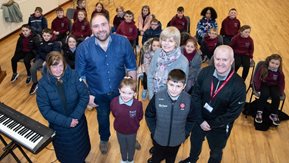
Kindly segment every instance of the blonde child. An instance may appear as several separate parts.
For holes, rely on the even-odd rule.
[[[119,91],[120,95],[116,97],[111,101],[110,106],[112,114],[115,118],[114,123],[114,128],[116,131],[118,141],[120,146],[121,158],[122,158],[120,162],[122,163],[126,162],[133,163],[134,156],[135,150],[136,139],[137,131],[140,125],[139,124],[143,117],[142,103],[136,99],[134,97],[136,93],[136,81],[131,78],[133,77],[125,77],[122,81],[119,87]]]
[[[208,32],[204,37],[201,43],[201,45],[200,49],[202,52],[203,58],[203,62],[207,62],[205,61],[210,60],[213,55],[214,51],[216,48],[218,46],[223,44],[223,40],[221,36],[219,35],[218,34],[217,28],[210,28],[208,31]]]

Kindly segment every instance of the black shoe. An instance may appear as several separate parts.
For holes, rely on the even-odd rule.
[[[179,162],[180,163],[192,163],[190,157],[186,158],[186,159]]]
[[[19,73],[13,73],[11,80],[11,82],[12,82],[16,81],[19,75]]]
[[[31,76],[27,76],[26,83],[27,84],[29,84],[31,81]]]
[[[150,154],[153,154],[154,148],[155,147],[151,147],[149,151]]]
[[[35,93],[38,88],[38,83],[33,83],[33,84],[30,90],[29,94],[32,95]]]
[[[106,141],[101,141],[99,145],[100,150],[102,154],[106,154],[108,151],[108,142]]]
[[[152,157],[148,159],[147,162],[148,163],[152,163]]]

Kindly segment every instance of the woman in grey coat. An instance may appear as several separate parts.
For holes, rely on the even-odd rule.
[[[167,80],[168,74],[171,70],[176,69],[180,69],[184,71],[187,77],[188,77],[189,71],[189,63],[187,59],[182,53],[180,47],[180,33],[178,29],[174,27],[166,27],[162,32],[160,36],[160,38],[161,48],[157,50],[156,51],[153,57],[149,68],[148,75],[147,83],[148,83],[149,98],[151,99],[155,93],[162,89],[166,87]]]

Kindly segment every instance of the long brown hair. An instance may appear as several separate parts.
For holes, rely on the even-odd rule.
[[[265,61],[264,65],[262,67],[260,75],[261,80],[264,80],[268,75],[269,62],[273,59],[275,60],[279,60],[280,61],[280,65],[278,69],[279,72],[282,73],[283,73],[282,68],[282,57],[278,54],[273,54],[269,56],[268,56]]]

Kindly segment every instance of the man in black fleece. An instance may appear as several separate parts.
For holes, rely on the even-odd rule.
[[[216,48],[214,52],[214,66],[208,66],[201,71],[199,75],[192,94],[192,107],[199,110],[200,115],[198,119],[197,124],[193,126],[191,137],[191,147],[190,156],[180,163],[188,163],[197,161],[200,153],[204,139],[206,136],[210,149],[210,154],[209,163],[217,163],[221,162],[222,156],[222,152],[229,136],[235,120],[240,114],[244,105],[246,94],[246,89],[243,79],[233,70],[232,65],[234,62],[234,54],[232,48],[226,45],[221,45]]]

